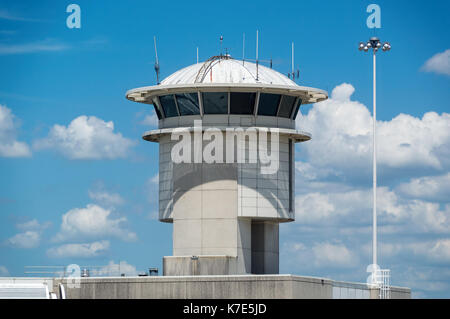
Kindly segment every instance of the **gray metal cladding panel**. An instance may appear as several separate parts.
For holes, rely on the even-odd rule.
[[[181,163],[179,164],[174,164],[173,176],[174,184],[174,190],[189,190],[202,185],[203,184],[216,181],[230,180],[237,181],[238,172],[237,167],[238,164],[230,164],[222,163],[224,164]]]
[[[206,183],[214,181],[227,180],[232,180],[237,181],[238,173],[237,166],[239,164],[233,163],[235,164],[204,164],[202,168],[202,179],[203,183]]]
[[[173,190],[189,190],[196,187],[201,185],[202,181],[202,164],[188,163],[173,164]]]

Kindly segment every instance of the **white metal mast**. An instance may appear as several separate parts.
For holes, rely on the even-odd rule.
[[[256,81],[258,81],[258,30],[256,30]]]
[[[292,49],[291,56],[292,54],[291,61],[291,69],[293,77],[294,75],[294,42],[292,42]]]
[[[363,50],[366,52],[371,48],[373,52],[373,143],[372,147],[373,151],[373,214],[372,219],[373,223],[372,244],[372,283],[378,285],[383,285],[384,280],[380,280],[380,275],[383,279],[383,271],[389,277],[389,270],[380,270],[377,261],[377,186],[377,166],[376,143],[376,53],[380,48],[384,51],[388,51],[391,49],[391,45],[387,41],[382,45],[380,41],[377,37],[373,37],[366,43],[360,42],[359,47],[359,51]],[[381,274],[377,273],[381,271]]]
[[[243,66],[245,62],[245,33],[243,33],[243,54],[242,52]]]
[[[376,198],[377,192],[377,167],[376,144],[376,52],[377,51],[373,50],[373,241],[372,245],[373,255],[373,264],[377,266],[377,211],[376,202],[377,196]]]

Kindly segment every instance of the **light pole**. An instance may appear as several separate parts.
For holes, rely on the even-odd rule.
[[[373,53],[373,241],[372,245],[373,257],[373,267],[376,267],[377,263],[377,226],[376,203],[377,179],[377,175],[376,150],[376,53],[380,48],[384,51],[388,51],[391,49],[391,45],[386,41],[383,45],[377,37],[373,37],[366,43],[360,42],[359,46],[359,50],[366,52],[372,49]]]

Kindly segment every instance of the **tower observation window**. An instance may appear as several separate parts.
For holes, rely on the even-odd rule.
[[[295,109],[293,117],[293,120],[295,120],[299,111],[301,103],[302,103],[302,100],[300,99],[298,99],[298,101],[294,107]]]
[[[162,117],[160,112],[157,107],[155,103],[153,103],[154,109],[156,114],[158,118],[159,121]]]
[[[254,112],[254,107],[255,103],[256,93],[231,92],[230,95],[230,114],[253,114]]]
[[[225,114],[250,115],[254,114],[255,110],[256,92],[202,92],[203,114]],[[191,115],[200,115],[199,98],[197,91],[191,93],[178,93],[159,96],[160,105],[162,108],[162,112],[157,106],[157,100],[153,100],[154,110],[160,120],[163,116],[167,118],[171,117]],[[294,96],[269,93],[260,93],[257,112],[257,115],[268,116],[276,116],[284,118],[291,118],[295,120],[298,114],[302,100]],[[228,113],[228,105],[231,109]]]
[[[183,93],[179,94],[175,94],[179,110],[181,116],[186,115],[196,115],[200,114],[198,98],[198,94],[196,93]]]
[[[281,95],[277,94],[261,93],[259,98],[258,115],[271,116],[276,116],[277,110],[281,96]]]
[[[165,95],[159,97],[165,116],[166,117],[173,117],[178,116],[178,112],[176,107],[175,100],[173,95]]]
[[[204,114],[227,114],[228,112],[228,92],[204,92],[206,93],[202,93]]]
[[[289,118],[292,113],[292,110],[297,97],[294,96],[284,95],[282,98],[279,108],[278,115],[279,117],[288,118]]]

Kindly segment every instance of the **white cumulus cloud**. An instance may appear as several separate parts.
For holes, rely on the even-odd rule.
[[[439,240],[432,244],[431,249],[426,249],[425,252],[431,259],[437,260],[440,262],[445,262],[450,263],[450,239],[445,239]]]
[[[27,249],[38,247],[41,241],[41,237],[44,230],[52,224],[49,222],[44,223],[40,223],[35,219],[29,221],[21,223],[16,224],[17,228],[22,231],[11,237],[6,240],[6,244],[11,247]]]
[[[440,74],[450,75],[450,49],[448,49],[443,52],[438,53],[436,54],[426,61],[422,68],[422,70],[428,72],[432,72]]]
[[[6,277],[10,275],[8,270],[5,266],[1,265],[0,266],[0,277]]]
[[[0,157],[29,157],[31,153],[30,149],[26,143],[22,142],[16,140],[17,130],[17,125],[15,122],[15,117],[9,108],[5,107],[7,106],[0,105]]]
[[[398,192],[409,197],[414,198],[430,200],[446,201],[450,200],[450,173],[445,174],[437,176],[427,176],[416,178],[411,179],[409,182],[403,183],[397,186]]]
[[[88,193],[89,197],[94,201],[100,204],[111,207],[122,205],[124,203],[124,199],[119,195],[121,194],[107,192],[106,190],[92,191],[90,190]]]
[[[37,150],[44,149],[54,149],[70,159],[109,159],[122,158],[127,156],[130,148],[136,143],[123,137],[121,133],[114,132],[114,124],[112,121],[106,122],[94,116],[85,116],[83,115],[76,118],[67,126],[57,124],[52,127],[49,133],[48,137],[35,141],[34,146]]]
[[[56,247],[51,248],[47,250],[47,256],[54,258],[91,258],[100,256],[105,254],[109,249],[110,244],[108,240],[99,241],[90,243],[76,243],[66,244]]]
[[[76,208],[72,209],[63,215],[60,230],[56,235],[54,239],[56,241],[62,241],[74,239],[89,238],[112,237],[118,238],[127,241],[134,241],[138,238],[135,233],[125,228],[125,225],[127,221],[126,217],[121,217],[115,218],[111,215],[112,211],[110,210],[94,204],[89,204],[84,208]]]
[[[334,88],[330,99],[320,103],[314,104],[313,108],[305,115],[300,115],[297,120],[297,126],[301,129],[312,133],[312,140],[302,144],[300,150],[305,153],[311,163],[317,168],[327,169],[330,174],[347,176],[364,174],[370,168],[372,149],[372,117],[367,107],[359,102],[350,100],[355,88],[349,84],[345,83]],[[405,114],[400,114],[389,121],[377,121],[377,138],[378,160],[379,165],[394,168],[421,168],[441,170],[449,166],[450,142],[450,113],[444,113],[440,115],[434,112],[426,112],[421,119]]]
[[[139,123],[142,125],[146,125],[152,127],[158,127],[158,122],[159,120],[156,114],[156,113],[153,112],[151,115],[145,115],[144,119]]]
[[[343,224],[357,226],[370,225],[371,220],[372,202],[372,189],[357,189],[341,191],[331,191],[324,189],[324,193],[313,192],[297,195],[295,200],[296,208],[296,218],[301,224],[318,225],[336,225]],[[399,227],[403,229],[403,232],[409,233],[414,232],[444,234],[450,232],[450,205],[445,205],[442,209],[440,204],[416,199],[406,199],[398,196],[396,192],[386,187],[379,187],[377,195],[377,211],[382,221],[390,223],[394,228],[387,227],[387,231],[398,231]]]
[[[379,248],[380,252],[384,257],[407,253],[415,256],[421,259],[426,259],[430,263],[436,263],[440,264],[445,263],[450,263],[450,238],[438,238],[440,239],[421,241],[399,241],[392,243],[381,243]],[[366,253],[371,253],[371,243],[369,243],[363,247]]]
[[[335,244],[327,242],[323,242],[321,243],[315,243],[312,248],[315,258],[315,263],[317,266],[338,267],[354,266],[357,262],[356,259],[357,259],[356,255],[349,250],[346,246],[340,243]]]
[[[304,268],[309,270],[313,269],[316,271],[320,268],[326,268],[330,269],[337,268],[351,268],[357,266],[359,261],[358,258],[357,251],[353,251],[340,242],[319,241],[315,241],[307,245],[306,244],[299,242],[292,241],[284,244],[281,249],[281,253],[292,262],[295,264],[304,266]]]
[[[51,225],[51,222],[40,223],[37,219],[34,219],[21,223],[16,224],[16,227],[19,229],[24,231],[29,230],[43,231]]]
[[[24,248],[26,249],[38,247],[40,242],[41,237],[39,232],[35,231],[25,231],[27,232],[19,233],[8,239],[7,240],[7,244],[8,244],[13,247],[20,248]]]

